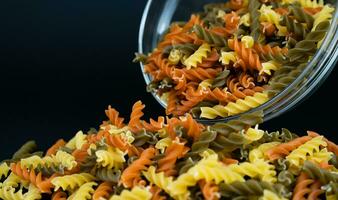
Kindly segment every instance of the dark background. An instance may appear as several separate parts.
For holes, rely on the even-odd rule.
[[[132,104],[140,98],[146,105],[146,117],[163,114],[163,110],[157,103],[150,94],[145,92],[145,84],[138,65],[131,62],[133,55],[137,50],[137,41],[139,24],[146,1],[142,0],[89,0],[28,1],[2,0],[0,4],[0,103],[0,131],[1,137],[0,152],[0,160],[8,157],[23,143],[30,138],[36,140],[41,149],[45,149],[57,139],[62,138],[68,139],[79,130],[87,130],[91,127],[96,127],[105,119],[104,110],[109,104],[119,109],[121,113],[125,115],[129,114]],[[285,127],[304,135],[306,130],[316,130],[337,142],[338,138],[336,133],[338,129],[336,115],[330,116],[338,112],[338,106],[334,97],[337,83],[336,77],[338,72],[336,68],[317,92],[295,109],[275,119],[269,121],[263,126],[269,130],[274,130]]]

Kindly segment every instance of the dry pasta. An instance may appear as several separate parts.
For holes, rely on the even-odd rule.
[[[284,0],[280,1],[260,0],[232,0],[224,3],[211,3],[204,6],[204,10],[192,15],[188,22],[173,23],[163,37],[156,48],[146,56],[137,55],[136,60],[142,61],[145,71],[152,79],[147,88],[161,98],[166,100],[166,113],[178,116],[191,112],[195,117],[208,119],[223,118],[243,113],[260,106],[279,93],[295,80],[304,69],[300,69],[296,66],[305,66],[321,45],[333,17],[335,7],[321,0]],[[236,80],[242,80],[244,74],[250,78],[250,88]],[[257,92],[270,95],[263,97],[250,98]],[[284,68],[290,68],[298,71],[290,74]],[[172,84],[168,87],[162,83],[168,80]],[[233,103],[237,101],[241,103]]]
[[[309,199],[333,199],[338,195],[337,191],[338,180],[337,169],[332,165],[332,161],[337,155],[337,145],[317,133],[309,131],[307,136],[300,137],[283,128],[282,132],[268,132],[257,128],[263,120],[263,114],[259,112],[250,114],[245,114],[239,119],[229,121],[208,126],[200,124],[189,115],[180,118],[160,117],[156,120],[141,120],[143,103],[139,101],[134,106],[132,121],[129,125],[122,124],[122,118],[117,115],[118,111],[108,106],[108,119],[101,124],[99,131],[87,133],[79,132],[67,143],[62,141],[60,148],[50,148],[45,152],[52,152],[43,156],[35,155],[17,160],[5,160],[0,165],[0,199],[23,199],[32,200],[46,198],[55,200],[60,199],[78,200],[95,199],[129,200],[172,199],[178,200],[199,199],[260,199],[264,200]],[[211,86],[206,83],[205,87]]]

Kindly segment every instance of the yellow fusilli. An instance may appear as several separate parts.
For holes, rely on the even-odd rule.
[[[114,195],[109,199],[112,200],[137,200],[135,199],[142,200],[150,200],[152,196],[152,195],[148,189],[144,188],[142,188],[137,186],[130,190],[123,190],[120,195]]]
[[[186,69],[191,69],[192,67],[196,68],[199,63],[201,63],[204,58],[207,58],[209,52],[211,52],[211,48],[209,44],[205,43],[204,43],[191,55],[185,60],[183,64],[188,68]]]
[[[229,103],[225,106],[219,105],[217,105],[211,108],[212,107],[201,107],[201,113],[200,117],[201,117],[209,119],[213,119],[217,117],[226,117],[238,114],[259,106],[263,104],[269,100],[268,95],[265,93],[261,93],[257,92],[252,96],[246,96],[244,100],[242,99],[238,99],[235,103],[231,102]]]
[[[97,158],[97,160],[96,160],[101,166],[106,167],[110,169],[114,168],[118,169],[122,167],[123,163],[126,161],[124,157],[126,153],[125,153],[120,150],[116,148],[110,147],[109,146],[107,150],[99,150],[95,152],[95,154]]]
[[[323,140],[323,136],[319,136],[312,139],[291,152],[287,157],[286,155],[286,160],[292,165],[297,168],[300,167],[301,164],[315,153],[318,152],[320,152],[320,146],[324,146],[323,147],[327,146],[327,143]]]
[[[56,191],[60,188],[63,190],[68,190],[72,191],[75,189],[88,182],[95,180],[95,176],[94,178],[91,174],[85,173],[81,173],[79,174],[65,175],[65,176],[53,178],[51,182],[55,187],[55,191]]]

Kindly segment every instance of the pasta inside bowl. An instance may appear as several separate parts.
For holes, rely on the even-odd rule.
[[[189,112],[201,122],[206,124],[229,120],[237,117],[244,113],[263,110],[265,114],[265,120],[275,117],[290,109],[310,95],[325,79],[335,65],[337,54],[337,24],[338,14],[335,8],[338,2],[332,1],[325,2],[314,0],[298,1],[286,0],[274,2],[268,1],[262,2],[258,0],[248,1],[195,1],[191,0],[181,1],[153,1],[149,0],[142,19],[139,37],[139,53],[135,59],[141,62],[141,67],[148,89],[162,106],[166,108],[167,113],[179,116]]]

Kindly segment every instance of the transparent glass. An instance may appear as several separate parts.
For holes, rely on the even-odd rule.
[[[252,109],[247,112],[254,112],[258,110],[264,110],[265,121],[278,116],[292,108],[311,95],[323,82],[333,69],[337,61],[338,51],[338,14],[337,9],[333,15],[332,24],[321,47],[316,53],[312,60],[296,80],[291,83],[290,85],[277,95],[264,104],[256,108]],[[158,42],[169,26],[172,21],[187,21],[192,13],[201,11],[205,4],[213,2],[225,2],[225,0],[148,0],[141,22],[139,34],[139,53],[149,53],[156,47]],[[241,114],[225,118],[209,120],[205,119],[198,119],[199,122],[206,124],[210,124],[218,122],[224,122],[239,117],[242,113]],[[141,63],[141,67],[145,81],[148,85],[151,81],[151,77],[145,73],[143,65]],[[154,92],[153,95],[158,102],[164,107],[166,107],[166,103],[160,99]],[[325,1],[331,4],[338,8],[338,1]]]

